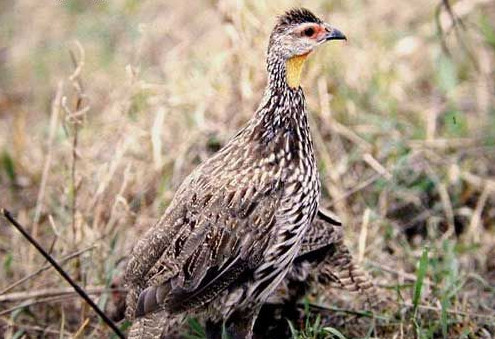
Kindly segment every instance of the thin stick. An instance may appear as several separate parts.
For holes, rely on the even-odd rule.
[[[35,305],[46,303],[52,303],[60,302],[76,297],[77,293],[76,295],[63,295],[54,297],[50,297],[32,300],[33,301],[26,301],[19,304],[11,308],[0,311],[0,316],[5,316],[3,315],[9,314],[17,310],[29,307]]]
[[[485,186],[477,203],[472,217],[469,225],[467,235],[476,243],[480,243],[480,234],[481,232],[480,227],[483,209],[484,209],[489,193],[489,187]]]
[[[79,337],[83,332],[85,328],[86,328],[89,323],[89,318],[86,318],[86,319],[81,326],[77,331],[72,338],[75,339]]]
[[[4,322],[8,327],[15,327],[28,331],[32,331],[41,332],[45,333],[50,334],[60,335],[61,332],[57,330],[53,330],[53,329],[36,326],[32,326],[26,325],[16,324],[12,321],[9,319],[0,318],[0,321]],[[71,335],[68,336],[71,337]]]
[[[72,146],[72,159],[71,172],[72,194],[72,222],[73,240],[74,244],[76,240],[76,222],[77,200],[77,192],[78,188],[76,184],[76,176],[77,158],[78,136],[79,130],[77,121],[74,125],[74,134]]]
[[[374,267],[381,269],[381,270],[398,276],[405,280],[411,281],[415,281],[417,278],[415,274],[409,273],[406,272],[397,268],[389,267],[374,261],[368,260],[367,259],[366,263]],[[433,283],[429,279],[425,278],[423,283],[426,285],[433,285]]]
[[[0,292],[0,302],[3,295],[19,285],[39,274],[47,270],[52,267],[49,263],[36,271],[24,277],[8,286],[1,291]],[[68,261],[82,254],[95,248],[96,246],[97,245],[92,245],[82,250],[75,252],[64,257],[60,259],[60,264],[64,264]]]
[[[76,181],[76,177],[78,153],[79,131],[80,126],[85,113],[89,110],[89,105],[81,109],[83,102],[86,97],[83,84],[81,78],[82,69],[85,63],[85,52],[81,44],[76,39],[75,44],[79,52],[79,60],[75,55],[74,50],[69,50],[72,62],[74,67],[74,71],[69,79],[77,94],[74,110],[70,110],[66,104],[63,105],[67,115],[67,121],[73,122],[74,132],[72,143],[72,156],[71,173],[72,195],[72,220],[73,242],[76,242],[76,216],[77,208],[78,188]]]
[[[69,287],[63,287],[65,288],[60,288],[42,289],[24,292],[15,292],[3,295],[0,295],[0,303],[7,302],[24,301],[22,300],[31,299],[42,298],[74,294],[75,293],[73,289]],[[118,292],[126,292],[126,289],[120,288],[108,288],[104,286],[89,286],[85,288],[85,293],[90,294],[100,294]]]
[[[489,319],[490,320],[495,321],[495,315],[487,314],[475,313],[453,310],[451,309],[447,309],[444,311],[450,314],[468,317],[473,317]],[[436,311],[434,312],[440,313],[442,312],[442,308],[428,305],[424,305],[418,304],[418,308],[431,311]],[[413,304],[408,302],[404,302],[406,303],[396,303],[402,306],[409,307],[413,307]]]
[[[370,311],[363,311],[348,309],[325,305],[325,306],[313,304],[310,303],[309,306],[311,310],[319,312],[328,312],[330,311],[332,313],[337,312],[341,312],[357,316],[371,318],[376,318],[387,321],[391,319],[388,318],[380,315],[378,315]],[[304,308],[304,304],[298,304],[297,306],[301,308]]]
[[[373,313],[374,312],[366,311],[362,311],[347,309],[340,308],[326,305],[324,306],[313,304],[309,304],[310,308],[316,311],[323,312],[327,311],[338,312],[343,312],[354,315],[358,316],[369,317],[373,317],[384,320],[388,320],[390,319]],[[468,317],[472,317],[483,318],[491,320],[495,320],[495,315],[476,313],[466,312],[449,309],[446,310],[446,312],[450,314]],[[419,304],[418,308],[423,310],[434,311],[438,313],[442,312],[441,308],[428,305],[423,305]],[[400,306],[409,307],[413,307],[412,303],[407,303],[394,302]],[[304,304],[298,304],[298,307],[304,307]]]
[[[31,233],[34,238],[36,238],[38,234],[39,223],[43,207],[43,202],[52,160],[53,154],[53,146],[55,138],[56,130],[58,123],[58,118],[60,114],[60,106],[62,98],[63,86],[63,82],[60,81],[57,86],[57,89],[55,97],[52,103],[52,108],[51,112],[50,125],[48,140],[47,156],[46,156],[41,179],[40,187],[37,198],[35,213],[33,223],[33,228]],[[34,253],[30,250],[29,254],[30,262]]]
[[[326,208],[330,208],[336,204],[336,202],[346,199],[356,193],[364,189],[375,182],[379,179],[382,178],[382,174],[376,173],[366,180],[362,182],[343,194],[343,195],[338,197],[338,198],[333,200],[330,204],[326,206]]]
[[[359,243],[358,260],[357,258],[358,263],[362,263],[364,256],[366,248],[366,241],[368,232],[368,228],[371,214],[371,210],[368,208],[366,208],[364,213],[363,216],[360,235],[359,236],[359,240],[358,245]]]
[[[40,244],[27,233],[23,226],[18,223],[13,217],[10,212],[2,208],[0,211],[9,222],[34,246],[57,271],[74,289],[89,305],[98,315],[115,333],[119,337],[123,339],[125,338],[124,334],[121,331],[116,325],[93,301],[88,295],[61,267],[43,248]]]
[[[363,156],[363,160],[378,173],[384,177],[385,179],[389,180],[389,181],[393,179],[393,175],[382,165],[369,153],[365,153]]]

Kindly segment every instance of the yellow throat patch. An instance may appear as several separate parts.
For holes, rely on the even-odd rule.
[[[286,65],[286,72],[287,82],[290,88],[295,88],[299,87],[300,83],[301,74],[304,63],[309,53],[297,56],[291,58],[287,60]]]

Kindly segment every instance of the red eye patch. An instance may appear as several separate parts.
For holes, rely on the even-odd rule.
[[[318,37],[319,35],[323,33],[324,35],[325,30],[323,27],[317,24],[303,24],[299,31],[301,36],[314,39]]]

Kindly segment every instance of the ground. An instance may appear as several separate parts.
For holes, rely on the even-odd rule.
[[[120,279],[126,257],[138,237],[160,216],[183,177],[222,145],[253,114],[266,82],[264,63],[267,38],[278,14],[303,2],[278,0],[267,2],[195,1],[193,6],[184,2],[123,0],[69,1],[4,0],[0,4],[0,207],[7,208],[63,266],[117,320]],[[347,244],[360,264],[371,274],[386,304],[372,313],[354,296],[331,290],[309,296],[299,307],[299,319],[292,322],[294,338],[365,338],[489,338],[495,336],[495,2],[488,0],[451,0],[452,18],[443,1],[338,1],[308,0],[304,5],[345,33],[349,42],[327,44],[310,57],[301,81],[306,94],[322,182],[322,205],[333,210],[344,221]],[[110,337],[111,332],[89,309],[14,228],[0,219],[0,336],[18,338]]]

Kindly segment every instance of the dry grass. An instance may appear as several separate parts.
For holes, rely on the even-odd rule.
[[[91,1],[61,0],[54,1],[8,0],[0,3],[0,206],[10,208],[56,258],[68,257],[63,266],[83,285],[90,287],[101,304],[112,308],[114,295],[103,292],[117,283],[123,260],[140,234],[162,213],[185,174],[219,147],[253,114],[265,84],[264,59],[267,38],[276,15],[298,3],[279,0],[264,3],[224,1],[197,1],[193,4],[133,0]],[[382,293],[396,301],[384,308],[376,319],[337,310],[323,316],[323,326],[335,327],[347,337],[418,338],[445,337],[488,338],[495,335],[495,42],[495,3],[484,0],[459,0],[452,7],[465,23],[455,34],[444,10],[438,20],[446,35],[441,36],[435,19],[436,1],[334,1],[309,0],[303,4],[344,30],[350,42],[323,47],[310,59],[303,82],[306,93],[321,171],[324,205],[332,208],[345,221],[348,245],[376,279]],[[66,292],[67,285],[50,269],[39,270],[45,263],[3,219],[0,224],[0,336],[9,337],[107,337],[110,333],[75,296]],[[312,300],[330,308],[355,309],[351,296],[340,296],[331,291]],[[330,336],[313,323],[298,335],[312,338]],[[418,264],[425,247],[428,255],[422,266]],[[75,69],[68,50],[73,50]]]

